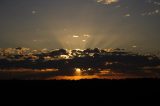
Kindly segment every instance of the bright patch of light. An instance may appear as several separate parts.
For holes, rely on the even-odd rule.
[[[138,46],[135,45],[131,47],[135,48]]]
[[[104,71],[100,71],[100,75],[105,75],[110,73],[110,71],[108,70],[102,70]]]
[[[92,69],[93,68],[88,68],[88,71],[91,71]]]
[[[158,8],[156,11],[155,9],[155,13],[159,13],[159,12]]]
[[[119,1],[120,0],[97,0],[98,3],[103,3],[108,5],[109,4],[115,3]]]
[[[55,69],[51,69],[47,68],[49,69],[42,69],[41,72],[55,72],[59,70]]]
[[[81,40],[84,42],[86,42],[86,40]]]
[[[35,15],[36,13],[35,9],[34,11],[33,9],[32,14]]]
[[[76,68],[75,71],[79,73],[81,72],[81,69],[80,68]]]
[[[79,68],[75,68],[75,76],[81,76],[82,72],[83,71]]]
[[[124,15],[127,17],[128,17],[132,16],[129,14]]]
[[[60,55],[60,58],[63,59],[69,59],[69,55]]]
[[[73,38],[79,38],[79,36],[77,35],[73,35]]]

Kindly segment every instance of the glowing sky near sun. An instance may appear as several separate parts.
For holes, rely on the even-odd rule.
[[[9,47],[15,47],[20,46],[34,48],[86,48],[90,47],[92,48],[96,47],[103,48],[112,48],[116,47],[131,48],[139,48],[156,49],[160,49],[159,45],[160,35],[160,0],[0,0],[0,48]]]

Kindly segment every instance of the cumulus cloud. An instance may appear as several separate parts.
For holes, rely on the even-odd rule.
[[[120,0],[97,0],[98,3],[103,3],[108,5],[114,3],[118,2]]]

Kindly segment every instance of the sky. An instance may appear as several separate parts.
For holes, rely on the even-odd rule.
[[[40,49],[41,48],[48,48],[52,49],[57,48],[75,49],[96,48],[94,47],[103,48],[126,48],[133,49],[160,50],[160,29],[160,0],[0,0],[0,48],[17,47],[24,47]]]

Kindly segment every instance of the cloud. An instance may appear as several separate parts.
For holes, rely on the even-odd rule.
[[[101,3],[109,5],[110,4],[119,2],[119,0],[97,0],[98,3]]]
[[[131,15],[130,14],[126,14],[125,17],[130,17]]]
[[[33,15],[37,13],[36,12],[34,9],[32,12]]]
[[[160,15],[160,1],[156,0],[141,0],[143,1],[143,6],[142,5],[139,9],[139,11],[137,11],[137,14],[143,16],[151,16]],[[104,4],[108,5],[117,3],[121,1],[122,3],[127,1],[123,0],[94,0],[98,3]],[[132,14],[130,10],[132,9],[130,8],[134,8],[130,6],[132,2],[128,2],[128,6],[126,7],[130,7],[125,9],[130,12],[131,14],[126,14],[123,16],[127,17],[130,17],[131,15]],[[114,7],[118,8],[122,7],[120,8],[126,8],[121,5],[118,5]],[[135,1],[136,4],[141,3],[142,3],[142,2],[137,2]],[[131,1],[133,0],[129,0]],[[136,6],[138,6],[137,4]],[[139,12],[141,13],[138,13]]]
[[[79,36],[77,35],[73,35],[73,38],[79,38]]]

